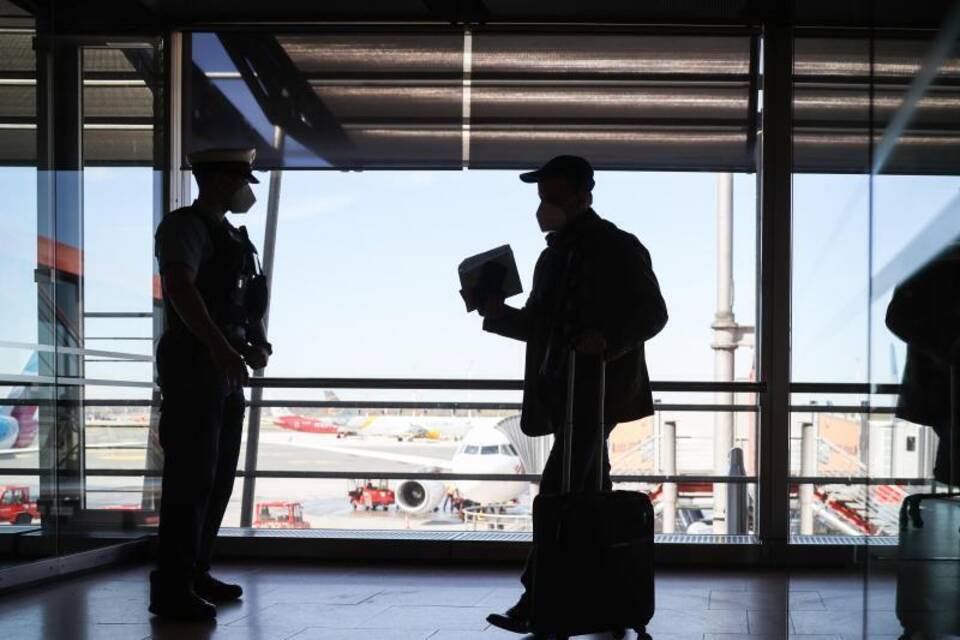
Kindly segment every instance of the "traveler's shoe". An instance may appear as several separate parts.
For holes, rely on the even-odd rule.
[[[499,628],[516,633],[525,634],[530,632],[529,610],[523,598],[522,600],[502,614],[495,613],[488,615],[486,619],[488,623]]]
[[[242,597],[243,591],[239,585],[226,583],[216,579],[207,572],[199,574],[195,579],[193,585],[194,590],[199,596],[208,601],[215,604],[220,604],[236,600]]]
[[[199,596],[190,586],[189,581],[179,580],[168,580],[155,571],[150,574],[151,587],[149,612],[160,617],[182,621],[196,621],[213,620],[216,616],[216,607],[212,604]]]

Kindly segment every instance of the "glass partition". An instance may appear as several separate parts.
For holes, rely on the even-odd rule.
[[[52,442],[46,432],[56,413],[54,388],[43,364],[51,362],[54,347],[43,327],[43,307],[51,301],[40,296],[48,292],[38,285],[39,270],[50,265],[42,263],[52,239],[37,236],[48,212],[38,202],[40,180],[37,162],[37,106],[36,91],[37,62],[32,43],[35,36],[34,17],[16,7],[5,5],[0,20],[0,190],[5,196],[0,204],[0,234],[4,239],[5,250],[0,258],[0,294],[5,302],[0,308],[0,379],[0,469],[0,569],[58,553],[57,529],[54,523],[42,523],[41,508],[43,504],[41,487],[56,479],[56,459],[41,452],[42,444]]]
[[[956,602],[960,594],[960,551],[957,544],[960,527],[960,505],[955,496],[959,458],[955,444],[960,440],[957,395],[957,315],[960,221],[960,158],[957,154],[960,130],[960,8],[955,5],[939,30],[915,34],[905,43],[878,38],[873,44],[871,109],[873,125],[870,161],[870,254],[866,305],[869,321],[869,371],[871,413],[867,420],[867,474],[873,487],[867,501],[873,530],[892,520],[889,534],[895,546],[868,547],[865,637],[901,632],[901,637],[956,637],[960,632]],[[887,76],[894,68],[903,79],[892,83]]]
[[[31,16],[10,3],[1,3],[0,18],[0,181],[5,198],[0,205],[0,226],[6,247],[0,265],[4,304],[0,320],[0,568],[90,549],[141,535],[134,528],[144,522],[143,487],[153,481],[144,477],[153,389],[153,273],[151,260],[154,219],[163,197],[157,157],[162,156],[162,63],[157,40],[120,38],[113,45],[95,37],[61,38],[51,32],[34,33]]]
[[[269,333],[276,351],[265,373],[282,387],[264,390],[256,470],[272,480],[258,479],[252,508],[265,502],[297,502],[313,528],[429,528],[435,526],[435,497],[455,492],[473,509],[508,509],[514,524],[529,527],[530,503],[550,443],[530,441],[516,427],[520,396],[516,391],[483,390],[484,381],[522,378],[524,344],[482,332],[480,318],[464,310],[455,268],[464,257],[510,242],[526,289],[530,284],[534,263],[545,245],[533,215],[539,200],[531,187],[520,182],[516,171],[472,170],[452,172],[282,172]],[[730,318],[745,328],[733,347],[728,382],[755,380],[750,330],[755,323],[755,180],[742,173],[729,178],[703,173],[659,173],[598,171],[593,208],[622,228],[637,235],[648,247],[673,320],[647,348],[648,366],[656,380],[710,381],[717,364],[711,325],[717,311],[717,263],[724,261],[738,287]],[[739,447],[747,459],[735,486],[746,491],[756,468],[756,393],[746,392],[715,397],[709,390],[682,392],[654,392],[663,409],[653,418],[616,428],[610,452],[616,476],[644,476],[638,487],[652,492],[660,515],[664,491],[670,497],[669,516],[657,526],[667,533],[714,533],[715,485],[726,489],[729,448]],[[350,493],[373,480],[396,494],[378,514],[360,514]],[[369,379],[369,388],[283,389],[283,378]],[[423,380],[425,390],[378,389],[375,381],[393,378]],[[461,473],[522,474],[524,479],[480,482],[456,478]],[[430,379],[459,379],[476,388],[430,391]],[[729,444],[717,445],[716,424],[728,424]],[[729,216],[718,222],[718,194],[726,194]],[[484,445],[514,447],[519,455],[485,452]],[[419,487],[417,500],[400,498],[409,487]],[[725,253],[719,235],[727,233],[734,250]],[[279,482],[282,475],[304,474],[301,488],[293,478]],[[716,447],[724,449],[722,468],[716,465]],[[679,482],[665,486],[662,476],[679,476]],[[743,503],[752,514],[754,489]],[[419,478],[425,472],[452,476]],[[526,292],[510,303],[522,306]],[[479,438],[475,453],[466,443]],[[690,280],[691,269],[706,276]],[[339,481],[319,481],[326,474]]]
[[[481,332],[479,319],[464,312],[455,267],[465,257],[504,243],[511,243],[526,287],[543,244],[534,222],[537,194],[517,180],[518,172],[555,154],[576,149],[598,168],[595,209],[648,245],[671,311],[669,328],[648,345],[648,361],[655,380],[746,384],[724,388],[682,386],[655,419],[616,430],[626,480],[640,476],[659,497],[664,477],[677,476],[666,531],[724,533],[731,448],[745,454],[732,482],[743,495],[734,533],[748,534],[755,497],[757,401],[752,333],[756,315],[756,166],[758,37],[751,33],[675,36],[642,34],[419,30],[334,32],[322,29],[309,33],[196,32],[185,36],[183,152],[213,145],[250,145],[257,149],[256,167],[271,170],[264,239],[273,237],[273,292],[268,326],[275,353],[264,375],[277,381],[250,394],[257,435],[248,444],[245,493],[227,512],[256,527],[258,504],[296,501],[313,527],[348,527],[355,516],[349,493],[374,478],[402,494],[409,479],[431,505],[425,481],[453,492],[474,481],[456,477],[471,467],[462,441],[476,428],[499,440],[518,411],[519,394],[484,388],[484,381],[521,378],[524,345]],[[506,464],[505,472],[530,478],[480,481],[485,489],[463,499],[495,510],[509,504],[527,512],[544,454]],[[316,381],[307,389],[283,379],[346,379],[346,389]],[[431,390],[436,379],[464,379],[466,387]],[[504,445],[541,450],[513,432]],[[405,390],[377,386],[382,379],[412,380]],[[369,526],[398,527],[397,520],[365,518]],[[663,421],[670,425],[671,444],[661,447]],[[417,506],[418,527],[432,522]]]

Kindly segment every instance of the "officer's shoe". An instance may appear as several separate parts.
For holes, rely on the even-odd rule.
[[[182,621],[196,621],[213,620],[216,616],[216,607],[205,599],[199,596],[190,585],[189,581],[166,579],[159,572],[155,571],[150,574],[151,587],[149,612],[159,617]]]
[[[502,614],[495,613],[487,616],[486,621],[496,627],[519,634],[525,634],[530,633],[529,608],[525,596],[515,605]]]
[[[208,601],[215,604],[220,604],[236,600],[242,597],[243,591],[241,586],[223,582],[211,576],[209,572],[205,572],[197,575],[194,581],[193,588],[198,595]]]

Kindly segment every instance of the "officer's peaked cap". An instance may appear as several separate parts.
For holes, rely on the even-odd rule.
[[[189,164],[194,170],[200,167],[211,168],[220,168],[244,172],[249,183],[259,183],[258,179],[252,174],[252,165],[256,155],[256,150],[252,148],[211,148],[193,152],[188,155]]]

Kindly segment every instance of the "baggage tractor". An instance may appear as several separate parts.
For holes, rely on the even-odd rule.
[[[606,452],[604,420],[605,365],[601,365],[597,424],[600,443],[596,492],[571,491],[571,456],[574,422],[575,351],[569,357],[563,440],[563,472],[561,494],[538,494],[533,504],[534,540],[530,624],[536,638],[556,637],[560,640],[579,634],[610,632],[614,638],[623,638],[627,629],[634,629],[641,639],[650,638],[645,628],[654,614],[654,574],[653,565],[654,513],[649,497],[644,493],[624,491],[603,491],[602,480]]]

